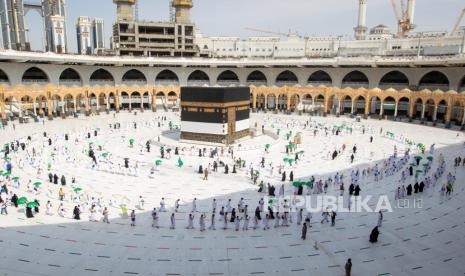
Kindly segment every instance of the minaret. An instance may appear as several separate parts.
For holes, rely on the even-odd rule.
[[[358,23],[357,27],[354,28],[355,34],[355,38],[358,40],[364,40],[367,32],[366,22],[367,4],[367,0],[359,0],[359,8],[358,19]]]
[[[134,21],[134,4],[135,6],[137,0],[113,0],[113,1],[117,6],[117,20],[120,21]]]
[[[193,4],[192,0],[174,0],[173,2],[173,6],[175,10],[175,22],[181,24],[187,24],[191,23],[190,12],[190,11],[193,6]]]

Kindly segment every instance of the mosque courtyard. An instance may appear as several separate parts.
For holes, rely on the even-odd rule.
[[[256,137],[243,139],[228,147],[183,143],[179,141],[179,114],[174,112],[121,113],[15,125],[10,124],[0,131],[0,145],[8,144],[10,153],[2,152],[0,184],[8,188],[0,196],[5,200],[16,194],[20,201],[17,208],[8,202],[8,215],[0,215],[0,275],[331,275],[344,275],[344,265],[349,257],[352,261],[352,275],[465,275],[465,207],[464,166],[454,166],[454,159],[465,157],[465,136],[461,131],[410,123],[368,119],[357,122],[352,118],[321,117],[252,113],[250,120]],[[345,208],[349,199],[349,187],[357,170],[359,174],[354,182],[361,188],[360,197],[371,196],[368,206],[375,210],[379,198],[385,198],[393,211],[384,210],[378,242],[369,242],[370,231],[380,222],[377,211],[338,211],[334,226],[329,222],[322,223],[322,210],[310,211],[311,217],[306,239],[302,240],[302,224],[297,225],[299,211],[291,212],[292,222],[275,224],[275,220],[269,219],[269,229],[264,230],[265,209],[261,213],[261,219],[254,228],[254,214],[261,198],[271,204],[281,196],[281,188],[293,204],[300,185],[306,200],[341,195],[340,182],[344,183],[343,199]],[[226,230],[220,214],[221,207],[227,208],[229,198],[233,207],[248,205],[248,229],[244,229],[246,213],[237,211],[241,227],[236,232],[236,223],[228,221]],[[398,186],[426,182],[425,191],[399,197]],[[209,229],[214,198],[216,202],[216,230]],[[40,204],[38,214],[32,209],[33,217],[26,217],[26,207],[35,208],[34,199]],[[152,208],[156,208],[159,228],[152,227]],[[444,190],[451,177],[456,179],[450,195]],[[317,191],[316,182],[328,183],[324,191]],[[267,183],[276,187],[275,196],[269,196]],[[73,211],[78,205],[80,212],[80,220],[73,219]],[[205,215],[206,230],[201,232],[200,216]],[[102,222],[104,207],[108,210],[109,223]],[[189,224],[189,214],[193,214],[193,229],[185,229]],[[130,213],[135,210],[135,226],[131,226]],[[171,229],[171,214],[175,216],[175,229]],[[204,168],[209,170],[208,180],[204,180]],[[414,176],[407,174],[410,166],[414,167]],[[219,165],[216,172],[212,170],[214,161]],[[260,183],[265,185],[262,192],[258,192]],[[93,151],[95,162],[89,156],[89,151]],[[12,165],[11,174],[7,169],[7,163]],[[294,140],[300,134],[301,141]]]

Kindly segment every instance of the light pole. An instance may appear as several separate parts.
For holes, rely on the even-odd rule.
[[[418,44],[417,48],[418,48],[417,54],[417,58],[421,57],[420,56],[421,48],[420,44],[421,46],[421,39],[423,35],[423,32],[420,32],[419,35]]]

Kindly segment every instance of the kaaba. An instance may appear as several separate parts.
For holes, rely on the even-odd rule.
[[[246,87],[181,87],[181,140],[213,143],[218,144],[231,144],[236,140],[246,136],[250,135],[249,127],[250,107],[250,88]]]

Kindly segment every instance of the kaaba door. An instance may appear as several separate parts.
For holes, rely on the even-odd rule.
[[[236,127],[236,112],[235,107],[230,107],[232,108],[228,108],[228,143],[231,143],[233,140]]]

